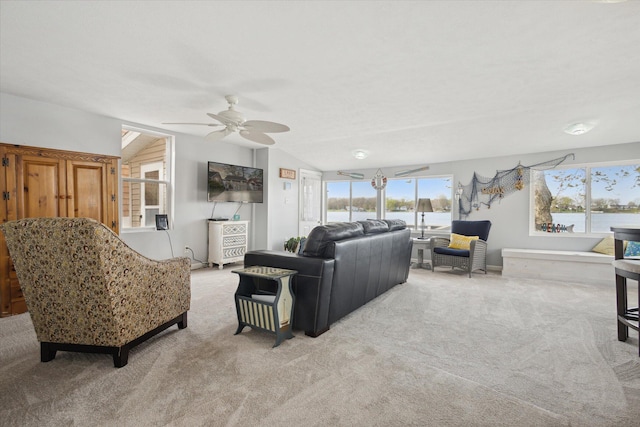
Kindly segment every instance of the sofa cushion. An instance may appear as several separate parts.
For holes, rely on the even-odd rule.
[[[459,249],[455,249],[448,247],[436,247],[432,250],[436,253],[444,255],[448,255],[464,257],[469,257],[470,255],[470,250]]]
[[[382,221],[384,221],[388,224],[389,230],[390,231],[400,230],[406,228],[406,223],[404,220],[396,219],[386,219]]]
[[[316,257],[323,256],[327,245],[331,242],[364,235],[364,229],[362,224],[357,222],[340,223],[332,223],[315,227],[308,235],[305,245],[303,255]]]
[[[487,220],[475,221],[456,220],[452,221],[451,232],[462,235],[471,236],[478,236],[482,240],[487,241],[489,233],[491,226],[491,222]]]
[[[386,221],[380,220],[368,220],[364,221],[357,221],[362,225],[364,230],[364,234],[373,234],[378,233],[385,232],[389,231],[389,227]]]

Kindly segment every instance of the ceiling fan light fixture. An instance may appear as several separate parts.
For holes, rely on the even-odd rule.
[[[352,150],[352,154],[356,159],[360,160],[364,159],[368,157],[370,153],[369,151],[362,149],[357,149],[353,151]]]
[[[246,120],[241,113],[237,111],[231,106],[230,106],[228,110],[225,110],[218,113],[218,116],[220,116],[226,119],[230,122],[234,124],[239,125],[243,124]]]
[[[228,95],[225,97],[229,105],[228,109],[217,114],[205,113],[210,117],[220,123],[162,123],[169,124],[201,125],[207,126],[222,127],[224,128],[210,133],[206,136],[207,139],[213,141],[219,140],[232,133],[238,132],[245,139],[265,145],[272,145],[276,142],[266,133],[277,133],[291,131],[288,126],[278,123],[260,120],[248,120],[238,111],[234,107],[238,101],[237,97],[232,95]]]
[[[590,123],[579,122],[568,125],[564,128],[564,132],[570,135],[581,135],[588,132],[594,128],[596,124]]]

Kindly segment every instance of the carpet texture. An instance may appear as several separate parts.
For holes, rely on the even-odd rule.
[[[229,271],[235,267],[197,270],[192,273],[192,302],[187,329],[179,331],[175,326],[131,350],[128,366],[116,370],[109,355],[60,352],[51,363],[39,362],[39,347],[28,313],[0,320],[0,426],[254,426],[638,426],[640,418],[640,363],[637,332],[625,343],[617,342],[614,286],[601,286],[503,278],[498,274],[474,274],[470,280],[463,272],[412,270],[408,280],[335,324],[319,338],[306,337],[302,331],[294,331],[296,337],[273,349],[274,335],[246,328],[240,335],[234,336],[237,325],[233,296],[239,277]]]

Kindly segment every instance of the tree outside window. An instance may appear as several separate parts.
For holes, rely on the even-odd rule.
[[[338,181],[334,182],[327,182],[327,193],[326,222],[347,222],[368,219],[376,217],[376,205],[377,193],[368,181]]]
[[[563,232],[586,233],[608,233],[613,225],[640,225],[640,164],[634,163],[620,165],[592,166],[541,171],[533,171],[532,181],[534,218],[533,228],[537,232]]]

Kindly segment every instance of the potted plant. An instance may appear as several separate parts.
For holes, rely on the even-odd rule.
[[[292,237],[285,241],[284,243],[284,247],[285,251],[288,251],[293,253],[297,253],[299,250],[301,243],[303,244],[307,237],[301,236],[298,237]]]

